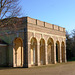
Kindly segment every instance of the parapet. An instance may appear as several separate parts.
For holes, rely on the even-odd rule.
[[[35,25],[41,26],[47,28],[59,31],[66,32],[65,29],[65,28],[52,24],[45,22],[35,19],[28,17],[27,18],[27,22],[32,24]]]

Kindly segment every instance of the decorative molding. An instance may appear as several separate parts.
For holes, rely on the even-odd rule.
[[[55,36],[57,37],[66,38],[65,36],[62,36],[50,34],[37,31],[32,30],[28,30],[29,32],[42,34],[43,35]]]

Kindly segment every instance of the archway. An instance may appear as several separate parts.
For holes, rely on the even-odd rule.
[[[58,40],[56,43],[56,61],[59,62],[60,62],[60,44]]]
[[[13,50],[14,54],[13,52],[14,57],[14,61],[13,59],[15,67],[23,67],[23,42],[21,38],[16,38],[14,41],[14,52]]]
[[[54,43],[52,38],[49,38],[47,44],[47,59],[48,57],[47,61],[48,59],[48,64],[53,63],[54,59],[53,61],[54,57],[53,54],[54,56]]]
[[[44,39],[41,39],[40,42],[40,64],[43,65],[45,64],[45,43]]]
[[[65,52],[65,47],[64,42],[62,42],[61,47],[61,52],[62,62],[65,62],[65,53],[64,50]]]
[[[30,45],[31,49],[31,65],[37,65],[37,42],[36,38],[33,37],[31,40],[31,47]]]

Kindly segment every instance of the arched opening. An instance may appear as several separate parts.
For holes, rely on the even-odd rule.
[[[31,40],[31,47],[30,45],[31,49],[31,65],[37,65],[37,42],[36,38],[33,37]]]
[[[65,47],[64,42],[62,42],[61,47],[61,52],[62,62],[65,62]]]
[[[48,59],[48,64],[53,63],[54,59],[53,61],[54,57],[54,43],[52,38],[49,38],[47,44],[47,59],[48,57],[47,61]]]
[[[16,38],[14,41],[14,46],[13,57],[14,61],[13,59],[14,63],[14,65],[13,63],[14,67],[23,67],[23,42],[21,38]]]
[[[56,43],[56,61],[59,62],[60,62],[60,45],[58,40]]]
[[[45,64],[45,43],[44,39],[41,39],[40,42],[40,64],[43,65]]]

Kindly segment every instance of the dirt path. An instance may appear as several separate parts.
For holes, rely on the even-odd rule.
[[[64,63],[62,64],[51,65],[45,66],[36,67],[30,68],[6,68],[8,69],[4,68],[0,68],[0,75],[75,75],[75,62],[69,62],[65,64]]]

